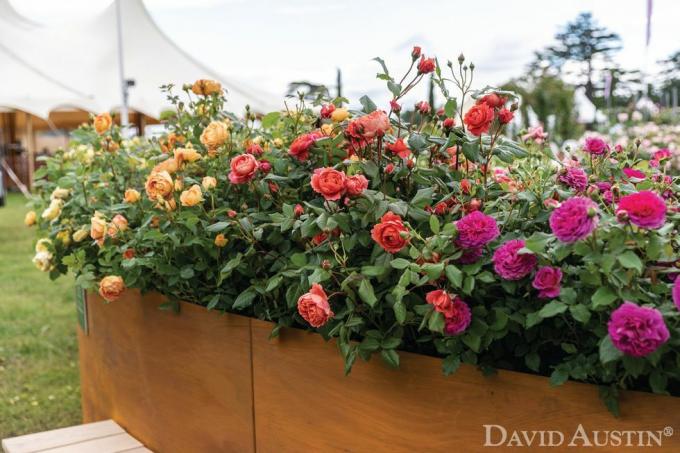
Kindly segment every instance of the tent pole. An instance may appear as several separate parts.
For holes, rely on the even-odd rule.
[[[26,146],[28,154],[28,187],[32,189],[33,185],[33,179],[35,168],[35,139],[33,125],[32,115],[28,113],[25,113],[26,117],[26,128],[25,132],[26,138]]]
[[[128,107],[128,85],[125,77],[124,66],[123,44],[122,27],[121,0],[116,0],[117,34],[118,52],[119,71],[121,87],[122,101],[120,112],[120,123],[124,130],[126,129],[129,124]]]

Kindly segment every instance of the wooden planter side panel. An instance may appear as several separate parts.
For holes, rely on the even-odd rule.
[[[136,291],[128,291],[118,300],[108,304],[95,294],[87,293],[89,334],[79,333],[83,417],[84,423],[111,418],[152,450],[162,452],[214,452],[223,451],[254,452],[250,327],[249,318],[206,311],[204,307],[182,303],[179,314],[159,310],[158,305],[165,300],[157,294],[141,295]]]
[[[502,371],[491,377],[485,377],[473,367],[464,365],[453,376],[443,376],[439,359],[401,352],[401,370],[389,370],[377,357],[367,363],[358,361],[349,377],[343,376],[343,364],[334,344],[324,342],[322,338],[299,330],[285,329],[277,340],[267,341],[272,324],[252,320],[256,444],[258,453],[311,451],[318,452],[350,451],[355,452],[413,452],[498,451],[502,448],[484,448],[485,425],[498,424],[510,430],[556,430],[564,432],[567,444],[580,422],[586,430],[662,430],[667,426],[673,427],[677,433],[663,439],[663,451],[680,451],[680,399],[633,392],[626,393],[621,401],[622,417],[617,419],[608,412],[600,400],[596,386],[570,382],[558,388],[551,388],[545,377]],[[595,448],[599,451],[622,451],[620,448]],[[579,451],[572,446],[565,451]]]

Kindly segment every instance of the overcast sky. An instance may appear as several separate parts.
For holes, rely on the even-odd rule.
[[[651,46],[645,52],[645,21],[647,0],[483,0],[469,1],[447,0],[337,0],[333,2],[316,0],[144,0],[145,5],[162,30],[193,56],[223,74],[243,79],[271,93],[282,95],[291,80],[308,80],[329,85],[334,85],[336,66],[343,70],[345,94],[354,100],[364,92],[380,100],[385,83],[374,79],[378,66],[371,58],[382,55],[395,73],[409,63],[408,56],[412,45],[420,45],[427,54],[435,54],[442,60],[454,60],[461,51],[477,65],[478,88],[488,84],[497,85],[521,73],[534,51],[550,44],[558,28],[584,11],[591,11],[598,22],[622,36],[623,49],[615,59],[626,68],[653,67],[653,63],[680,48],[678,25],[680,18],[680,0],[654,0]],[[39,22],[65,21],[93,15],[110,4],[110,0],[10,0],[17,10]]]

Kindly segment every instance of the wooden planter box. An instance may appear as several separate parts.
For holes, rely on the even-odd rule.
[[[542,439],[539,432],[528,447],[531,430],[561,432],[565,440],[550,451],[582,451],[582,437],[577,438],[577,447],[568,447],[580,424],[591,442],[596,441],[593,431],[620,431],[621,445],[612,440],[594,451],[640,451],[641,446],[652,445],[643,451],[680,451],[680,399],[628,391],[621,399],[622,417],[614,418],[601,403],[596,386],[570,382],[558,388],[551,388],[545,377],[502,371],[491,377],[484,377],[472,367],[463,365],[453,376],[442,376],[440,359],[401,352],[401,370],[389,369],[378,360],[357,363],[350,376],[344,377],[342,360],[333,344],[324,342],[320,336],[294,329],[284,329],[277,340],[269,341],[270,323],[181,303],[179,314],[157,309],[164,297],[156,294],[143,295],[131,290],[118,300],[108,304],[92,292],[86,296],[88,332],[79,331],[83,415],[85,423],[111,418],[150,449],[161,452],[315,452],[338,451],[363,452],[437,452],[518,450],[517,445],[511,448],[514,431],[526,451],[536,449]],[[483,425],[501,425],[507,432],[506,441],[499,448],[483,447],[487,440],[493,446],[502,440],[501,428]],[[628,430],[652,432],[652,437],[644,433],[630,436],[631,446],[625,449]],[[547,449],[551,435],[543,433],[543,442]],[[554,444],[559,441],[559,434],[551,434]]]

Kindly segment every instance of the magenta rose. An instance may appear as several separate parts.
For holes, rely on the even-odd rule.
[[[469,327],[471,320],[471,311],[469,307],[460,297],[456,296],[451,303],[451,307],[445,317],[445,322],[444,333],[447,335],[454,336],[462,333]]]
[[[665,223],[666,213],[666,206],[664,201],[660,196],[653,192],[649,191],[642,191],[624,196],[620,199],[617,210],[617,214],[625,212],[631,223],[641,228],[650,229],[658,229]]]
[[[625,354],[635,357],[643,357],[655,351],[669,339],[669,332],[664,322],[662,314],[654,308],[642,307],[626,300],[622,305],[612,312],[608,325],[608,332],[614,346]]]
[[[587,188],[588,184],[588,179],[587,175],[584,170],[578,167],[568,167],[558,178],[559,180],[575,190],[581,192]]]
[[[642,171],[635,169],[627,167],[622,170],[626,177],[630,180],[642,180],[646,178],[646,176]],[[632,182],[636,182],[638,181],[634,181]]]
[[[554,298],[560,296],[561,286],[562,272],[560,268],[548,266],[540,267],[535,275],[532,284],[535,289],[539,290],[538,296],[541,298]]]
[[[591,199],[584,197],[573,197],[563,203],[553,211],[550,217],[549,222],[552,231],[559,240],[566,243],[572,243],[587,237],[596,227],[598,223],[597,211],[596,210],[597,206]]]
[[[479,211],[475,211],[466,215],[455,223],[458,230],[458,236],[455,241],[458,246],[465,249],[482,247],[497,238],[500,233],[496,222],[493,217],[486,215]]]
[[[510,240],[501,245],[495,252],[492,259],[494,265],[494,269],[499,276],[507,280],[518,280],[530,274],[537,264],[537,260],[536,256],[530,253],[517,253],[526,245],[524,240],[514,239],[516,240]]]
[[[600,138],[594,137],[588,137],[585,141],[584,150],[593,155],[603,155],[609,150],[609,146],[607,145],[605,141]]]
[[[680,310],[680,276],[676,276],[672,290],[672,299],[678,309]]]

